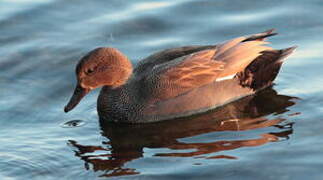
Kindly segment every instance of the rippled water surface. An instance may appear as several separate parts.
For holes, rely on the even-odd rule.
[[[284,1],[266,0],[257,1],[249,0],[239,0],[197,1],[193,0],[137,1],[113,0],[108,1],[62,0],[1,0],[0,5],[0,145],[0,179],[93,179],[97,178],[152,179],[280,179],[323,179],[323,123],[322,119],[323,63],[323,0],[288,0]],[[96,111],[96,99],[98,91],[93,92],[87,96],[75,110],[67,114],[62,111],[75,85],[74,67],[79,58],[92,49],[99,46],[111,46],[120,49],[135,63],[140,59],[160,49],[186,45],[211,44],[242,35],[260,32],[275,27],[280,34],[271,38],[272,46],[278,49],[298,44],[298,50],[286,61],[274,87],[254,96],[246,98],[205,114],[174,121],[134,126],[99,123]]]

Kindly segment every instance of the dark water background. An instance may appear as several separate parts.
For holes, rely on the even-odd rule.
[[[113,0],[106,1],[64,0],[1,0],[0,6],[0,179],[92,179],[110,177],[118,179],[214,179],[323,179],[323,119],[322,114],[323,66],[323,0],[264,0],[260,1],[240,0],[197,1],[193,0],[137,1]],[[242,35],[260,32],[275,27],[280,34],[270,39],[274,48],[282,48],[294,45],[300,46],[284,65],[274,87],[254,97],[250,97],[209,113],[177,121],[137,126],[99,124],[96,109],[96,99],[98,91],[93,92],[85,98],[77,108],[68,114],[63,113],[63,108],[72,92],[75,83],[74,66],[81,56],[97,46],[111,46],[120,49],[135,63],[140,59],[160,49],[185,45],[211,44]],[[82,120],[85,124],[79,127],[65,128],[61,125],[71,120]]]

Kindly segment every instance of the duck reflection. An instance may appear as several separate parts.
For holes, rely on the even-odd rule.
[[[250,96],[234,102],[225,106],[206,113],[185,118],[157,123],[135,125],[100,122],[102,130],[102,135],[108,138],[108,141],[103,141],[101,146],[82,145],[70,139],[69,144],[75,148],[75,155],[84,161],[87,169],[93,168],[94,171],[103,171],[102,176],[111,176],[137,174],[138,172],[134,169],[123,167],[128,162],[143,157],[144,152],[143,148],[169,148],[168,152],[155,153],[154,156],[180,157],[192,157],[210,159],[217,159],[221,158],[232,159],[238,158],[231,156],[215,153],[217,152],[226,153],[223,151],[236,149],[242,147],[247,147],[260,146],[273,141],[287,140],[293,132],[292,123],[283,122],[287,119],[276,116],[290,110],[286,109],[296,103],[292,100],[296,98],[277,94],[275,90],[269,88],[253,96]],[[224,131],[244,131],[275,126],[274,133],[272,128],[263,129],[254,139],[240,137],[235,140],[225,140],[215,139],[210,142],[192,142],[182,141],[181,139],[209,133],[214,133]],[[267,115],[272,115],[270,119]],[[211,155],[218,154],[214,156]]]

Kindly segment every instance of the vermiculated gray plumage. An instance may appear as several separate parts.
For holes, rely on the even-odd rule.
[[[100,48],[93,51],[87,56],[82,59],[77,69],[78,81],[79,87],[83,86],[90,89],[104,85],[98,98],[98,111],[100,119],[104,121],[111,121],[125,123],[144,123],[153,122],[181,117],[203,112],[223,105],[249,95],[253,94],[262,89],[271,85],[278,73],[282,64],[284,58],[291,54],[295,47],[279,50],[275,50],[270,47],[266,46],[265,38],[275,35],[273,28],[265,32],[244,37],[239,37],[226,42],[215,45],[199,46],[188,46],[164,50],[156,53],[140,61],[133,71],[129,60],[117,50],[113,48]],[[101,70],[97,74],[85,73],[89,68]],[[99,53],[107,53],[104,56]],[[113,61],[117,61],[117,66]],[[70,103],[74,105],[78,103]]]

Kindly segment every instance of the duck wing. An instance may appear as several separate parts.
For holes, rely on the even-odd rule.
[[[181,57],[200,51],[208,49],[214,48],[217,46],[213,45],[206,45],[202,46],[186,46],[174,48],[172,48],[160,51],[151,55],[146,58],[140,60],[138,64],[134,70],[134,73],[139,76],[145,74],[150,73],[150,71],[153,67],[176,59],[177,58]]]
[[[270,30],[265,32],[245,37],[239,37],[215,46],[206,48],[206,49],[195,52],[188,55],[181,56],[172,60],[157,64],[152,67],[149,73],[144,75],[144,85],[148,92],[157,100],[164,100],[175,97],[194,89],[226,78],[230,76],[233,76],[242,71],[253,61],[265,51],[269,51],[273,49],[264,45],[268,43],[263,38],[274,35],[273,30]]]

